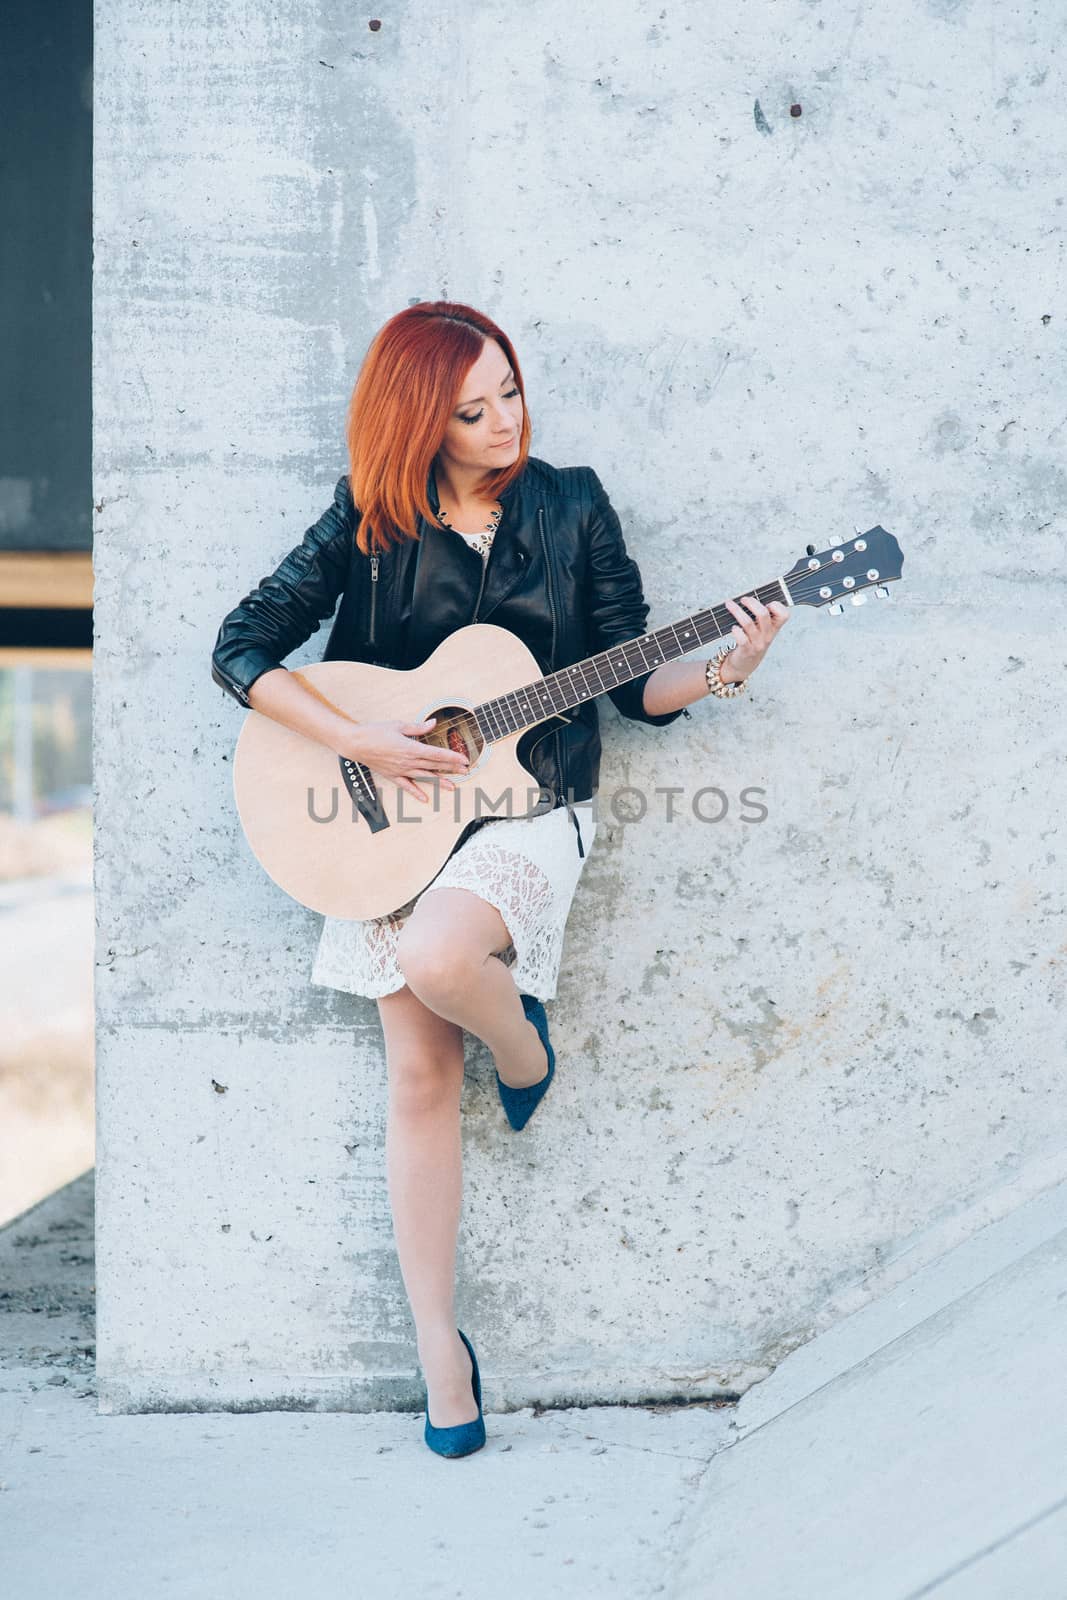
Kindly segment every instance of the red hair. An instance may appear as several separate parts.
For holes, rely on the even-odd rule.
[[[427,494],[427,478],[466,375],[489,338],[497,341],[509,359],[524,404],[518,457],[506,467],[487,473],[477,490],[495,499],[524,468],[529,451],[531,428],[519,362],[510,340],[490,318],[466,305],[447,301],[420,302],[392,316],[374,336],[357,378],[349,406],[346,433],[352,495],[361,516],[355,540],[365,556],[418,536],[417,513],[432,523],[435,519]]]

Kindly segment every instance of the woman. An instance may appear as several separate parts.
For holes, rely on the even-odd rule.
[[[517,354],[507,336],[486,316],[462,304],[429,301],[391,317],[374,338],[355,385],[346,429],[350,471],[337,485],[334,503],[276,569],[223,620],[213,655],[213,676],[235,699],[387,777],[422,804],[426,779],[451,789],[469,768],[463,754],[421,742],[434,723],[388,720],[357,725],[316,700],[280,662],[339,607],[324,658],[372,661],[404,670],[418,665],[456,628],[489,620],[519,635],[547,674],[643,634],[648,613],[640,576],[599,478],[590,468],[557,469],[529,454],[531,427]],[[600,741],[595,697],[519,738],[517,753],[554,801],[548,809],[474,821],[431,886],[391,916],[364,922],[325,918],[311,981],[376,998],[384,1036],[389,1088],[385,1160],[396,1242],[427,1387],[425,1442],[440,1455],[464,1455],[485,1443],[475,1350],[453,1320],[454,1269],[461,1200],[460,1095],[464,1071],[464,1029],[482,1040],[494,1056],[499,1094],[513,1128],[522,1128],[552,1080],[555,1062],[542,1001],[555,996],[564,924],[596,824],[587,811],[599,778]],[[665,726],[701,697],[738,694],[789,615],[786,606],[743,596],[745,609],[728,599],[736,637],[715,658],[670,660],[607,691],[624,716]]]

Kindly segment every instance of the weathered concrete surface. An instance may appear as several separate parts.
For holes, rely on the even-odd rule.
[[[122,1600],[165,1593],[180,1600],[269,1600],[299,1592],[319,1600],[353,1593],[370,1600],[402,1600],[413,1594],[482,1600],[550,1594],[560,1600],[641,1600],[661,1591],[664,1561],[710,1454],[729,1439],[732,1405],[539,1410],[532,1407],[487,1418],[487,1448],[458,1463],[432,1456],[422,1440],[422,1417],[411,1412],[101,1415],[92,1401],[92,1173],[0,1229],[0,1281],[14,1296],[0,1302],[0,1532],[5,1592],[22,1600]]]
[[[91,1403],[92,1173],[0,1230],[0,1281],[13,1291],[0,1305],[0,1500],[6,1588],[24,1600],[76,1593],[83,1600],[161,1592],[180,1600],[358,1593],[379,1600],[426,1594],[481,1600],[557,1595],[563,1600],[778,1600],[921,1600],[1062,1600],[1067,1538],[1067,1393],[1062,1382],[1062,1304],[1067,1293],[1067,1184],[1037,1196],[792,1354],[736,1405],[540,1409],[488,1414],[486,1449],[458,1464],[427,1453],[418,1416],[396,1411],[347,1416],[318,1413],[100,1415]]]
[[[81,1400],[95,1395],[94,1170],[85,1173],[0,1228],[0,1368],[6,1374],[21,1374],[28,1387],[65,1386]]]
[[[635,784],[651,797],[644,821],[601,828],[573,914],[553,1032],[560,1064],[551,1096],[520,1140],[504,1124],[484,1050],[470,1046],[459,1309],[487,1364],[491,1406],[739,1394],[813,1334],[1064,1174],[1060,771],[1064,474],[1063,340],[1056,286],[1062,83],[1051,19],[976,4],[864,10],[842,3],[636,9],[535,4],[390,6],[378,31],[337,1],[217,4],[116,0],[96,8],[95,393],[100,1398],[103,1407],[417,1404],[412,1328],[396,1265],[382,1169],[383,1069],[375,1006],[307,983],[320,919],[284,899],[249,857],[232,808],[229,761],[242,713],[209,681],[208,658],[220,617],[324,509],[340,469],[343,408],[370,335],[409,299],[446,295],[484,305],[517,339],[543,457],[595,464],[622,516],[659,623],[768,579],[815,545],[881,521],[906,551],[893,603],[795,615],[743,701],[703,702],[666,732],[624,725],[606,704],[602,796]],[[668,820],[653,787],[715,785],[729,798],[724,821]],[[743,821],[740,793],[764,788],[765,822]],[[316,659],[321,633],[289,661]]]

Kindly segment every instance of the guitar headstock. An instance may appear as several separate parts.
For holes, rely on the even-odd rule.
[[[858,605],[866,600],[865,590],[872,589],[884,598],[889,598],[888,584],[900,579],[903,556],[898,541],[879,524],[862,533],[847,539],[836,539],[830,547],[818,553],[809,545],[807,554],[798,560],[784,577],[794,603],[828,608],[834,615],[841,612],[845,597]]]

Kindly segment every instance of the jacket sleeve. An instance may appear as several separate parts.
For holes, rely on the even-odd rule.
[[[649,608],[645,600],[639,567],[627,552],[620,521],[594,469],[587,468],[593,503],[588,539],[589,610],[588,615],[590,640],[593,654],[646,633]],[[606,691],[618,710],[626,717],[655,726],[666,726],[684,713],[685,707],[654,716],[643,708],[643,692],[651,671]]]
[[[259,675],[282,665],[282,659],[308,639],[333,612],[347,577],[349,545],[354,533],[355,512],[346,475],[336,485],[333,503],[306,532],[301,543],[223,618],[212,654],[212,679],[242,705],[249,706],[248,692]]]

